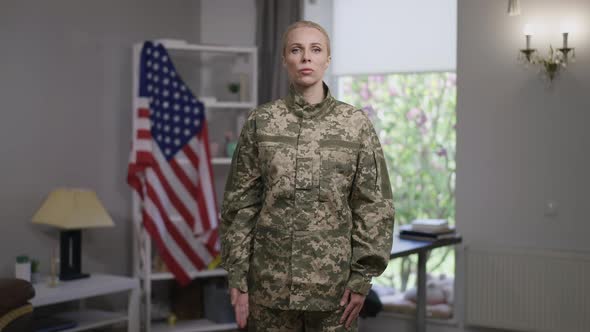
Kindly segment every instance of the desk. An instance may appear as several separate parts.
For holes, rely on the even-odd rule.
[[[418,266],[417,293],[416,330],[418,332],[425,332],[426,328],[426,271],[427,253],[431,250],[437,248],[461,243],[462,240],[460,234],[453,238],[444,239],[430,242],[420,241],[401,239],[396,235],[394,239],[393,248],[390,255],[390,259],[407,256],[414,254],[418,254]]]
[[[33,284],[36,293],[33,299],[30,300],[31,304],[36,307],[76,300],[82,300],[90,297],[106,295],[121,292],[129,292],[128,309],[126,313],[118,313],[95,310],[82,310],[59,314],[57,316],[76,321],[78,325],[74,328],[63,331],[70,332],[87,330],[127,321],[127,331],[135,332],[139,330],[138,308],[139,304],[139,281],[134,278],[119,276],[99,274],[93,274],[88,278],[79,279],[70,281],[62,281],[55,287],[49,287],[46,282]]]

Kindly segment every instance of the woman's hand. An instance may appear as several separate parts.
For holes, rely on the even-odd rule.
[[[245,328],[247,324],[247,319],[249,314],[248,301],[248,293],[243,293],[237,288],[230,288],[231,303],[234,308],[236,319],[239,328]]]
[[[348,329],[357,318],[364,304],[365,298],[366,296],[361,294],[355,293],[347,289],[346,289],[340,302],[341,307],[348,304],[340,320],[341,324],[346,321],[345,327]]]

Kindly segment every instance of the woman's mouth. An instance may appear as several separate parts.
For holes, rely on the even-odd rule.
[[[311,74],[313,71],[314,70],[309,68],[306,68],[299,70],[300,73],[306,75]]]

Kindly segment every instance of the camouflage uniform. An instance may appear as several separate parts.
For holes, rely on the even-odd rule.
[[[248,293],[253,303],[284,310],[327,311],[337,310],[345,288],[365,295],[369,292],[371,277],[380,275],[387,265],[391,248],[394,214],[393,199],[385,161],[379,140],[370,121],[362,111],[334,99],[324,83],[326,96],[320,104],[310,105],[291,87],[288,97],[259,106],[250,113],[239,137],[225,189],[220,230],[222,245],[222,265],[228,272],[229,285]]]

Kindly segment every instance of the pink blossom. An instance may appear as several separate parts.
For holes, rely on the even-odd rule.
[[[407,112],[406,116],[408,120],[415,120],[422,112],[420,109],[416,108],[412,108],[411,110]]]
[[[367,105],[362,108],[365,113],[366,113],[369,118],[372,118],[376,116],[376,112],[372,106],[373,105]]]
[[[452,87],[456,86],[456,74],[454,73],[448,73],[447,75],[446,86],[448,87]]]
[[[349,82],[345,82],[343,85],[343,93],[347,95],[351,93],[351,84]]]
[[[370,82],[374,83],[379,84],[383,83],[384,79],[383,75],[373,75],[368,77],[369,81]]]
[[[412,108],[411,110],[407,112],[406,116],[409,121],[415,121],[417,125],[417,126],[422,127],[427,121],[428,120],[426,115],[421,109],[417,108]]]
[[[360,93],[362,99],[366,101],[367,100],[371,98],[371,93],[368,88],[366,84],[362,86]]]
[[[392,97],[399,96],[399,92],[398,91],[394,86],[390,86],[389,89],[389,95]]]

